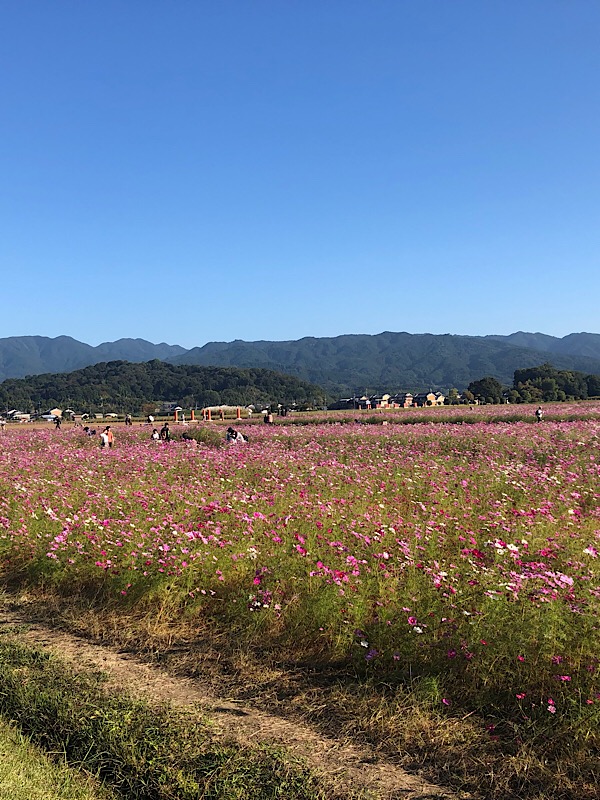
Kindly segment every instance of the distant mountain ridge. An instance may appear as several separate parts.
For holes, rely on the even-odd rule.
[[[515,333],[509,336],[492,336],[482,337],[384,332],[376,335],[351,334],[330,338],[306,338],[294,341],[212,342],[169,359],[172,363],[245,367],[260,367],[284,372],[322,386],[333,394],[372,393],[383,391],[464,388],[471,382],[485,376],[493,376],[505,384],[512,384],[514,370],[535,366],[548,360],[558,369],[579,371],[589,374],[600,374],[600,334],[571,334],[563,339],[540,334]]]
[[[491,375],[506,385],[512,383],[514,371],[549,361],[558,369],[600,374],[600,333],[572,333],[562,338],[520,331],[509,335],[468,336],[384,332],[376,335],[356,334],[285,341],[253,341],[213,342],[188,350],[177,345],[154,344],[142,339],[122,339],[93,347],[67,336],[52,338],[37,336],[0,338],[0,380],[50,373],[68,372],[102,362],[121,360],[139,363],[157,359],[171,364],[249,368],[263,368],[285,373],[323,387],[333,395],[386,391],[464,388],[472,381]]]
[[[520,347],[524,347],[550,353],[584,356],[592,358],[600,358],[600,334],[586,333],[571,333],[562,338],[553,337],[542,333],[532,333],[518,332],[505,336],[492,335],[483,338],[492,339]]]
[[[51,338],[40,336],[20,336],[0,339],[0,381],[9,378],[20,378],[30,375],[49,373],[68,372],[98,363],[116,360],[125,360],[136,363],[145,362],[155,359],[164,360],[186,352],[184,348],[177,345],[154,344],[142,339],[124,338],[114,342],[106,342],[95,347],[66,336]]]

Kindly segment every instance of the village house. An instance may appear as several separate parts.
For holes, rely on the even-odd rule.
[[[415,395],[413,399],[413,404],[418,407],[433,406],[439,406],[444,405],[445,397],[441,392],[422,392]]]
[[[370,405],[371,409],[384,409],[390,407],[389,401],[391,396],[387,393],[382,395],[373,395],[368,398]]]
[[[445,395],[438,391],[434,392],[421,392],[414,395],[410,392],[399,392],[392,395],[388,393],[358,396],[340,399],[328,407],[332,410],[367,410],[424,407],[441,406],[445,404]]]
[[[11,421],[20,422],[28,422],[32,416],[30,414],[22,412],[17,409],[13,409],[8,411],[6,415],[7,420]]]
[[[403,392],[393,395],[390,399],[390,406],[394,408],[408,408],[413,406],[413,402],[414,398],[412,393],[408,392]]]

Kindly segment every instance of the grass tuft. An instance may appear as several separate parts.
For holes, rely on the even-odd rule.
[[[235,744],[215,741],[209,724],[166,706],[152,706],[119,693],[105,695],[95,675],[70,672],[61,661],[31,648],[5,641],[0,644],[0,667],[3,677],[0,693],[0,713],[14,722],[24,734],[46,751],[64,753],[67,762],[87,770],[120,795],[131,800],[233,800],[268,800],[285,797],[291,800],[325,800],[325,795],[314,777],[299,762],[292,762],[280,749],[269,747],[243,748]]]

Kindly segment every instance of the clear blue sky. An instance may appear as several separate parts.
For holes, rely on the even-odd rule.
[[[387,331],[504,335],[520,329],[562,336],[575,331],[600,332],[600,3],[595,0],[180,0],[0,0],[0,264],[2,291],[1,336],[66,334],[93,345],[127,336],[191,347],[214,341],[280,339]]]

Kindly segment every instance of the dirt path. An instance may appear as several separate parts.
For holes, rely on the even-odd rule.
[[[201,680],[174,677],[130,654],[124,654],[104,645],[95,644],[37,621],[30,621],[23,613],[0,609],[0,632],[7,634],[12,628],[20,640],[35,646],[47,648],[79,668],[100,670],[108,676],[109,684],[121,687],[131,694],[143,697],[151,701],[166,701],[183,708],[197,708],[213,720],[216,731],[243,744],[260,741],[281,745],[321,775],[324,785],[346,786],[354,791],[363,790],[378,800],[437,800],[456,796],[406,772],[394,764],[378,759],[369,748],[327,738],[300,722],[292,722],[216,695],[202,686]]]

